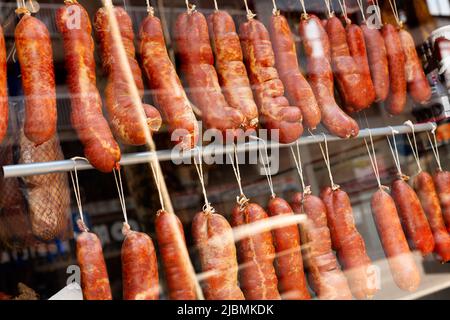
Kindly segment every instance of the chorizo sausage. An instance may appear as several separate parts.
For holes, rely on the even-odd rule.
[[[303,116],[303,124],[308,128],[315,129],[320,122],[321,118],[321,114],[315,97],[311,87],[301,72],[298,61],[296,48],[293,36],[286,18],[278,13],[271,16],[270,24],[270,34],[275,56],[276,68],[285,87],[288,99],[291,105],[299,107]]]
[[[299,30],[307,59],[307,68],[308,80],[314,92],[321,111],[322,118],[322,122],[331,134],[335,135],[342,138],[348,138],[357,136],[359,132],[359,128],[357,122],[340,109],[335,100],[334,93],[333,73],[330,63],[331,57],[329,40],[320,20],[315,15],[310,15],[306,18],[304,18],[300,21]]]
[[[380,189],[372,196],[371,205],[373,215],[375,223],[391,272],[393,278],[398,287],[404,290],[412,292],[417,290],[420,284],[421,278],[417,265],[410,250],[404,233],[401,224],[393,198],[385,191]]]
[[[284,96],[284,87],[275,68],[275,59],[269,34],[264,25],[259,21],[255,19],[251,19],[240,25],[239,34],[243,50],[244,58],[253,88],[255,97],[265,128],[271,131],[278,130],[279,137],[279,142],[284,143],[291,143],[299,139],[303,132],[302,119],[302,114],[298,107],[289,106],[289,102]]]
[[[120,7],[113,7],[114,17],[108,17],[108,8],[100,8],[96,13],[94,20],[94,27],[99,41],[101,57],[104,70],[108,76],[105,92],[106,105],[110,119],[110,123],[116,136],[125,143],[131,145],[142,145],[146,143],[147,131],[154,132],[158,131],[162,123],[161,116],[158,110],[152,106],[141,102],[144,92],[144,87],[141,70],[135,56],[133,25],[131,19],[125,10]],[[125,63],[127,63],[134,79],[134,83],[129,83],[124,75],[128,70]],[[110,20],[116,18],[120,34],[116,34],[113,32]],[[122,50],[125,51],[127,60],[122,62],[121,55]],[[134,84],[137,88],[138,96],[135,95],[132,87]],[[146,119],[142,119],[145,114]]]
[[[269,229],[259,233],[251,235],[237,242],[238,253],[240,268],[239,276],[241,288],[247,300],[279,300],[278,283],[273,263],[275,256],[275,249],[273,245],[273,240]],[[256,204],[252,203],[248,203],[242,207],[241,205],[235,206],[232,215],[232,226],[237,227],[257,222],[268,218],[267,214],[263,208]]]
[[[442,210],[443,216],[445,222],[447,227],[447,231],[450,232],[450,172],[438,170],[433,176],[433,178],[439,198]]]
[[[241,111],[245,117],[244,128],[256,128],[258,125],[258,109],[254,100],[252,91],[245,66],[243,62],[243,55],[238,35],[237,35],[234,22],[231,16],[225,11],[216,11],[208,17],[209,32],[215,59],[216,68],[225,98],[229,105],[234,108]]]
[[[426,172],[420,172],[414,179],[414,188],[420,200],[422,206],[427,217],[434,237],[435,245],[435,252],[443,263],[450,260],[450,236],[446,230],[445,223],[443,218],[438,195],[431,175]]]
[[[7,132],[8,122],[8,100],[7,79],[7,62],[6,49],[4,35],[2,27],[0,25],[0,142],[2,142]]]
[[[56,15],[56,23],[59,31],[62,35],[64,48],[66,70],[68,75],[67,79],[72,106],[71,121],[84,147],[84,151],[87,158],[94,167],[103,172],[111,172],[120,160],[121,154],[119,147],[113,136],[108,124],[102,113],[102,101],[96,85],[95,63],[94,56],[94,42],[91,35],[92,27],[88,13],[78,2],[60,7]],[[80,22],[80,27],[71,27],[71,20],[75,12],[79,12]]]
[[[401,221],[408,237],[412,242],[415,249],[419,250],[424,256],[432,253],[435,247],[435,243],[431,229],[419,199],[417,195],[411,187],[402,179],[398,179],[392,183],[392,196],[396,204]]]
[[[307,300],[312,299],[307,288],[303,265],[303,260],[301,252],[301,244],[298,226],[295,224],[286,227],[275,229],[272,232],[276,255],[275,263],[279,284],[279,291],[284,299],[297,300]],[[268,212],[271,217],[283,215],[294,215],[293,211],[289,204],[282,198],[276,197],[270,200],[268,204]]]
[[[54,135],[56,131],[57,116],[56,101],[56,94],[52,46],[49,32],[45,24],[38,19],[26,13],[20,20],[15,29],[15,41],[18,59],[20,64],[21,72],[22,84],[25,97],[25,114],[24,131],[27,138],[37,145],[41,144],[51,139]]]
[[[244,300],[244,296],[238,285],[238,268],[236,250],[234,242],[232,228],[226,219],[221,215],[210,212],[200,212],[194,218],[192,225],[192,232],[194,241],[199,253],[202,270],[206,277],[203,283],[203,289],[206,299],[211,300]]]
[[[182,149],[190,149],[194,147],[198,140],[199,129],[196,118],[173,64],[169,57],[166,47],[164,36],[160,20],[153,15],[149,15],[142,23],[140,29],[140,52],[142,59],[142,66],[148,80],[148,84],[152,91],[155,103],[158,105],[163,114],[164,120],[168,123],[170,133],[176,132],[178,140]]]

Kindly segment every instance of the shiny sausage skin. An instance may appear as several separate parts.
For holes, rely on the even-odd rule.
[[[315,129],[320,122],[321,118],[320,110],[318,104],[311,87],[301,72],[298,61],[296,48],[293,36],[288,23],[285,17],[279,14],[276,14],[271,17],[269,30],[275,55],[276,68],[285,87],[288,99],[291,105],[299,107],[303,116],[303,125],[310,129]]]
[[[279,130],[279,142],[284,143],[291,143],[299,139],[303,132],[302,119],[302,115],[300,109],[294,106],[289,106],[289,102],[284,95],[284,86],[275,67],[275,59],[269,34],[264,25],[259,21],[255,19],[251,19],[240,25],[239,34],[243,50],[244,58],[253,88],[255,97],[265,128],[269,130]]]
[[[375,223],[391,272],[393,278],[398,287],[404,290],[412,292],[417,290],[420,284],[421,278],[419,270],[412,254],[410,250],[404,233],[401,224],[393,198],[385,191],[380,189],[372,196],[371,205],[373,215]]]
[[[215,59],[215,64],[221,86],[226,100],[230,106],[242,112],[245,118],[244,129],[253,128],[257,128],[259,122],[258,117],[258,108],[254,100],[253,95],[248,76],[243,60],[243,55],[240,43],[239,37],[236,32],[235,24],[231,16],[225,11],[216,11],[208,17],[209,32]]]
[[[401,114],[403,112],[406,105],[406,91],[407,87],[406,76],[406,58],[402,48],[400,37],[396,27],[390,24],[386,24],[382,29],[382,34],[385,42],[387,53],[389,69],[390,85],[390,91],[387,99],[385,103],[385,107],[390,114],[395,115]]]
[[[297,214],[307,214],[308,220],[301,227],[302,241],[304,248],[304,256],[307,268],[309,272],[309,279],[311,284],[319,299],[324,300],[352,300],[352,295],[347,280],[332,249],[332,245],[330,231],[327,225],[326,208],[322,200],[318,197],[311,195],[304,195],[301,193],[296,193],[293,198],[292,207]]]
[[[152,106],[141,102],[144,92],[144,87],[141,70],[135,56],[134,38],[133,27],[131,19],[125,10],[120,7],[114,7],[113,10],[120,33],[120,39],[115,39],[111,27],[107,9],[101,7],[97,12],[94,19],[94,25],[100,47],[100,54],[104,70],[108,76],[107,84],[105,88],[105,98],[111,125],[114,133],[121,141],[129,145],[142,145],[146,143],[146,131],[155,132],[159,130],[162,122],[161,116],[158,110]],[[124,74],[129,69],[121,63],[128,63],[130,69],[134,80],[133,84],[128,83]],[[124,62],[120,60],[120,52],[122,43],[126,54],[127,61]],[[135,97],[131,85],[135,85],[139,94]],[[145,114],[146,119],[141,119],[141,112]]]
[[[372,298],[377,290],[371,269],[372,265],[366,251],[364,240],[356,228],[349,196],[343,191],[339,189],[333,191],[329,186],[321,191],[321,197],[326,207],[328,225],[330,229],[333,247],[337,252],[339,260],[342,265],[348,280],[353,295],[358,299],[363,299]]]
[[[280,296],[278,289],[278,282],[273,264],[275,256],[275,250],[271,233],[269,229],[257,234],[252,235],[239,241],[237,244],[240,267],[239,277],[241,288],[247,300],[279,300]],[[234,209],[232,215],[232,226],[237,227],[257,222],[268,218],[267,214],[263,208],[258,205],[253,203],[249,203],[242,208],[238,204]]]
[[[140,28],[140,52],[142,59],[142,66],[148,80],[148,84],[152,91],[155,103],[158,105],[163,114],[164,119],[168,124],[170,133],[176,132],[180,146],[184,151],[193,148],[196,144],[198,140],[199,129],[196,118],[173,64],[169,57],[166,47],[164,36],[160,20],[154,16],[148,16],[143,21]]]
[[[426,76],[420,60],[417,53],[415,43],[413,38],[411,34],[403,29],[399,31],[399,34],[403,50],[405,54],[406,60],[405,68],[406,74],[406,79],[408,86],[408,90],[411,96],[417,103],[424,104],[430,100],[432,94],[430,85]]]
[[[408,237],[412,242],[415,249],[419,250],[424,256],[432,253],[435,247],[435,243],[431,229],[419,199],[417,195],[414,191],[408,184],[408,183],[401,179],[398,179],[393,182],[391,194],[396,204],[401,221]]]
[[[183,228],[181,222],[175,214],[168,213],[164,211],[159,211],[155,221],[155,225],[157,240],[168,288],[168,292],[170,300],[195,300],[197,297],[195,289],[195,284],[186,266],[190,263],[184,260],[184,256],[180,252],[184,249],[179,247],[181,241],[184,246],[185,241]]]
[[[84,300],[112,300],[111,290],[106,266],[103,254],[101,242],[96,234],[89,232],[83,232],[76,238],[76,253],[81,272],[81,283]]]
[[[25,97],[25,116],[24,131],[28,139],[37,145],[41,144],[49,140],[55,134],[57,118],[55,81],[53,59],[52,45],[49,32],[45,24],[36,18],[26,14],[20,20],[16,27],[15,34],[15,41],[18,59],[20,63],[21,70],[22,84]]]
[[[419,198],[426,215],[432,231],[433,233],[435,244],[435,252],[439,257],[442,262],[448,262],[450,259],[450,236],[446,229],[445,223],[443,218],[442,211],[440,206],[438,194],[435,187],[432,176],[426,172],[420,172],[414,179],[414,188]]]
[[[7,59],[5,42],[3,30],[0,25],[0,142],[2,142],[7,132],[8,122],[8,100],[7,79]]]
[[[123,300],[157,300],[159,297],[159,289],[158,266],[156,252],[152,240],[148,235],[144,233],[127,230],[125,236],[122,246],[121,258],[122,264],[123,290]]]
[[[56,13],[56,22],[59,32],[62,34],[65,58],[65,63],[68,75],[67,79],[72,106],[71,121],[84,147],[85,155],[94,167],[103,172],[110,172],[115,168],[121,157],[120,149],[112,134],[107,121],[104,117],[102,111],[102,101],[96,85],[94,50],[94,43],[91,34],[92,28],[88,13],[80,4],[63,5]],[[74,12],[80,12],[80,28],[69,28]]]
[[[298,227],[296,224],[272,230],[273,239],[276,255],[275,263],[279,284],[279,291],[283,299],[296,300],[309,300],[311,297],[308,291],[303,266],[303,260],[301,252],[301,242]],[[268,204],[268,212],[271,217],[283,215],[294,215],[292,208],[284,199],[276,197],[271,199]]]
[[[448,233],[450,233],[450,172],[446,171],[436,171],[433,178],[439,198],[442,211],[444,220],[446,224]]]
[[[335,135],[341,138],[348,138],[357,136],[359,132],[359,128],[357,122],[346,114],[337,104],[334,97],[334,89],[333,74],[330,62],[331,57],[329,40],[320,20],[315,15],[309,15],[309,17],[300,21],[299,29],[299,33],[302,39],[303,45],[307,58],[307,70],[309,82],[314,92],[321,111],[322,122],[331,134]]]
[[[214,58],[209,38],[207,21],[202,13],[195,11],[191,13],[183,13],[179,15],[176,21],[174,33],[177,50],[181,64],[181,70],[189,87],[189,95],[193,103],[201,110],[204,123],[208,129],[216,129],[225,134],[234,135],[238,135],[236,130],[242,127],[245,121],[244,115],[238,110],[231,107],[226,101],[220,87],[218,77],[214,65]]]
[[[236,249],[234,242],[232,229],[229,223],[222,215],[209,212],[199,212],[194,218],[192,225],[192,233],[194,241],[199,253],[202,270],[206,277],[203,283],[203,291],[207,300],[245,300],[244,296],[238,285],[238,267]]]

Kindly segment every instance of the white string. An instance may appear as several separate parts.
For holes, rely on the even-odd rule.
[[[185,0],[185,2],[187,9],[188,14],[190,14],[195,11],[196,6],[194,4],[190,5],[192,4],[189,4],[189,0]]]
[[[402,172],[401,167],[398,151],[396,142],[395,135],[399,133],[399,132],[394,129],[395,128],[390,127],[392,132],[393,141],[395,149],[395,152],[389,139],[389,137],[387,137],[388,142],[394,161],[399,177],[403,177],[404,176]]]
[[[423,171],[420,162],[419,152],[418,150],[414,127],[413,123],[409,120],[404,123],[404,124],[410,127],[412,131],[412,133],[414,144],[412,142],[410,138],[409,134],[406,134],[414,157],[418,167],[419,171],[419,173]]]
[[[381,11],[378,0],[373,0],[373,2],[375,6],[375,12],[377,16],[380,23],[382,24],[382,20]]]
[[[304,0],[299,0],[303,10],[303,15],[306,16],[307,16],[307,14]]]
[[[330,0],[324,0],[325,2],[326,7],[328,12],[328,16],[331,17],[332,17],[333,13],[332,12]]]
[[[161,175],[162,174],[159,170],[155,170],[155,169],[152,163],[150,163],[150,166],[152,170],[153,175],[157,189],[159,197],[161,207],[164,212],[165,210],[164,201],[161,189],[161,179],[160,181]]]
[[[319,146],[324,160],[328,171],[329,177],[331,184],[333,190],[336,190],[340,188],[340,186],[334,183],[333,174],[332,176],[331,166],[328,147],[327,137],[325,133],[323,133],[324,140],[325,146],[325,150],[324,150],[321,142],[319,142]],[[315,136],[310,129],[308,129],[309,132],[312,137],[317,141],[319,140]]]
[[[147,10],[147,11],[152,17],[154,14],[154,9],[151,5],[150,0],[146,0]]]
[[[198,149],[199,155],[199,163],[197,164],[195,155],[194,157],[194,164],[200,181],[204,198],[205,205],[203,211],[206,212],[214,212],[214,210],[209,201],[208,201],[206,189],[204,179],[203,169],[202,162],[202,153],[200,149],[196,146],[197,151]]]
[[[268,148],[265,140],[260,138],[256,136],[250,136],[250,139],[261,141],[263,144],[265,153],[266,161],[265,163],[263,155],[261,152],[260,157],[261,161],[263,165],[266,176],[271,193],[272,198],[273,198],[277,197],[274,191],[272,176],[270,171],[270,167],[268,153]]]
[[[217,11],[219,11],[217,0],[214,0],[214,4],[216,12]]]
[[[358,5],[360,9],[362,17],[364,22],[366,22],[365,12],[364,11],[364,7],[362,1],[363,0],[357,0]]]
[[[74,172],[70,171],[70,174],[73,187],[77,204],[78,209],[81,221],[82,221],[83,225],[85,224],[82,206],[81,200],[81,196],[78,177],[77,168],[77,164],[76,160],[84,160],[87,162],[89,161],[85,158],[81,157],[74,157],[70,159],[74,162]]]
[[[118,192],[119,199],[124,219],[126,225],[129,225],[128,222],[127,212],[125,199],[121,174],[121,169],[117,169],[118,174],[116,174],[116,169],[114,169],[113,172],[116,185]]]
[[[389,0],[390,5],[394,15],[396,21],[399,26],[402,26],[402,22],[400,20],[397,5],[395,0]]]
[[[441,164],[439,152],[439,149],[437,141],[436,132],[436,124],[433,123],[433,130],[431,131],[433,135],[434,139],[434,143],[431,139],[429,132],[427,132],[427,136],[429,141],[435,158],[438,165],[438,167],[439,171],[443,171]]]
[[[339,4],[340,5],[342,14],[347,24],[348,22],[349,24],[350,20],[348,17],[346,4],[345,1],[345,0],[338,0]]]
[[[239,163],[238,159],[237,148],[236,144],[234,144],[234,156],[235,160],[233,160],[233,157],[229,154],[228,154],[230,158],[234,173],[239,187],[240,193],[240,197],[237,198],[238,203],[242,200],[243,200],[247,199],[243,191],[242,185],[240,172],[239,169]],[[236,160],[236,164],[235,162]]]
[[[273,6],[273,15],[279,15],[280,11],[279,13],[276,3],[276,0],[272,0]]]
[[[247,19],[249,20],[253,19],[256,15],[249,9],[248,5],[247,0],[244,0],[244,2],[247,14]]]
[[[366,120],[367,127],[369,134],[371,146],[372,151],[370,151],[367,140],[365,137],[364,140],[366,147],[371,163],[377,182],[379,187],[382,188],[382,187],[377,160],[376,153],[374,145],[373,138],[366,114],[364,111],[365,122]]]
[[[297,155],[296,155],[292,146],[290,147],[291,151],[297,170],[302,186],[302,190],[303,194],[310,194],[311,192],[311,187],[306,185],[304,181],[303,170],[301,157],[298,140],[296,143],[297,153]]]

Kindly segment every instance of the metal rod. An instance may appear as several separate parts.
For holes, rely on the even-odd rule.
[[[5,178],[14,177],[19,177],[52,173],[74,171],[74,161],[70,160],[57,161],[40,163],[10,165],[2,166],[3,174]],[[199,151],[196,148],[183,154],[175,154],[170,150],[166,150],[154,152],[146,152],[134,153],[123,155],[119,165],[123,166],[133,165],[147,163],[156,157],[160,161],[185,160],[197,156]],[[215,155],[220,155],[234,152],[233,145],[222,145],[202,151],[204,156]],[[255,142],[249,142],[237,146],[237,151],[240,153],[257,150],[265,147]],[[304,136],[299,141],[299,145],[306,145],[318,143],[324,141],[325,135],[317,135],[315,136]],[[386,136],[391,134],[391,127],[383,127],[371,129],[372,136]],[[415,132],[423,132],[433,130],[434,123],[426,123],[424,124],[418,124],[414,125]],[[78,159],[76,163],[78,171],[95,169],[89,163]],[[405,125],[393,126],[393,128],[401,134],[412,132],[411,128]],[[281,144],[274,142],[267,142],[268,148],[283,148],[295,145],[295,142],[291,144]],[[369,136],[369,129],[363,129],[356,138],[364,138]],[[346,141],[334,136],[327,135],[326,137],[329,142],[334,141]]]

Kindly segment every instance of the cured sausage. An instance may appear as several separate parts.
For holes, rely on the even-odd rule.
[[[81,5],[75,2],[68,3],[57,10],[56,23],[59,31],[62,35],[63,41],[66,67],[68,75],[67,79],[72,106],[71,121],[84,147],[84,152],[87,158],[94,167],[103,172],[111,172],[120,160],[121,154],[119,147],[112,134],[108,124],[102,113],[102,101],[96,85],[95,63],[94,56],[94,42],[91,35],[92,28],[88,13]],[[80,26],[71,26],[71,20],[76,12],[80,18]]]
[[[390,85],[390,91],[387,99],[385,105],[388,112],[393,115],[397,115],[402,113],[406,104],[406,91],[407,87],[406,78],[406,58],[402,46],[399,34],[396,28],[390,24],[385,24],[382,29],[382,34],[385,42],[387,53],[389,69]]]
[[[279,137],[279,142],[284,143],[291,143],[297,140],[303,134],[302,117],[300,109],[294,106],[289,106],[289,102],[284,96],[284,87],[275,68],[275,59],[269,34],[264,25],[259,21],[255,19],[250,19],[240,25],[239,34],[244,55],[244,58],[253,88],[255,97],[265,128],[271,131],[278,130]]]
[[[2,27],[0,25],[0,142],[2,142],[7,132],[8,122],[8,100],[7,79],[7,62],[6,49],[4,35]]]
[[[84,300],[112,300],[111,290],[106,266],[103,254],[101,241],[95,233],[84,231],[76,238],[76,252],[77,260],[79,264],[81,273],[81,284]],[[85,226],[82,225],[79,229],[86,230]],[[78,224],[82,224],[79,220]]]
[[[413,38],[411,34],[406,30],[402,29],[399,32],[401,43],[406,59],[405,63],[406,79],[408,87],[408,90],[412,98],[418,103],[423,104],[430,100],[432,94],[430,85],[426,76],[420,60],[417,53],[415,43]]]
[[[15,29],[15,43],[21,70],[22,85],[25,97],[25,114],[24,131],[27,138],[35,144],[39,145],[51,139],[54,135],[56,131],[57,114],[56,103],[56,94],[52,46],[49,32],[45,24],[38,19],[26,13],[20,20]]]
[[[146,131],[154,132],[158,131],[162,123],[161,116],[156,108],[150,105],[144,104],[141,102],[144,92],[144,87],[141,70],[135,56],[133,25],[131,19],[125,10],[120,7],[113,7],[114,17],[108,17],[108,9],[102,7],[97,12],[94,19],[94,26],[100,46],[101,58],[104,70],[108,75],[108,79],[105,91],[106,104],[110,118],[110,123],[116,136],[125,143],[131,145],[142,145],[146,143]],[[112,27],[110,24],[110,19],[116,19],[120,33],[120,37],[112,32]],[[126,63],[128,64],[134,79],[134,83],[128,83],[124,75],[128,70]],[[125,50],[127,61],[121,61],[121,50]],[[133,85],[135,85],[138,91],[138,96],[134,96]],[[142,119],[145,114],[146,118]]]
[[[296,224],[273,230],[272,232],[274,244],[277,256],[276,255],[275,264],[279,283],[278,285],[280,293],[284,299],[297,300],[309,300],[311,297],[308,291],[303,266],[303,260],[301,252],[301,244],[298,226]],[[293,211],[289,204],[282,198],[275,197],[270,200],[268,204],[268,212],[271,217],[283,215],[294,215]]]
[[[305,249],[304,255],[310,282],[319,299],[324,300],[352,300],[352,295],[345,276],[333,252],[330,231],[327,225],[326,208],[322,200],[318,197],[308,194],[304,196],[302,193],[296,193],[293,198],[292,207],[297,214],[306,214],[308,219],[301,227],[302,242]]]
[[[372,298],[377,291],[376,284],[376,278],[373,273],[371,261],[367,254],[365,246],[364,240],[356,228],[349,196],[340,189],[332,190],[329,186],[321,191],[321,197],[326,207],[327,220],[331,235],[333,246],[337,253],[346,275],[353,295],[358,299],[363,299]]]
[[[156,252],[152,240],[147,234],[130,230],[127,224],[124,228],[124,241],[122,245],[121,259],[122,263],[123,291],[123,300],[157,300],[159,296],[159,289],[158,266]]]
[[[372,79],[376,94],[376,102],[383,102],[388,98],[390,82],[389,77],[389,67],[386,46],[383,37],[378,29],[371,28],[365,24],[361,25],[367,49],[367,55]]]
[[[196,118],[173,64],[169,57],[166,47],[164,36],[160,20],[153,15],[149,15],[142,23],[140,29],[140,51],[143,69],[148,80],[148,84],[152,91],[154,100],[156,104],[160,109],[172,135],[176,135],[177,141],[182,149],[190,149],[194,147],[198,140],[199,129]]]
[[[412,241],[414,248],[420,251],[424,256],[432,253],[435,247],[435,240],[434,242],[432,231],[428,222],[424,211],[417,195],[411,187],[402,179],[398,179],[392,183],[392,196],[396,204],[401,221],[408,237]]]
[[[194,218],[192,225],[192,232],[194,241],[199,253],[202,270],[206,277],[203,283],[203,289],[206,299],[211,300],[245,300],[244,296],[238,285],[238,268],[236,250],[234,242],[232,228],[226,219],[221,215],[210,212],[199,212]]]
[[[278,13],[271,16],[270,24],[270,34],[275,56],[276,68],[285,87],[288,99],[291,105],[299,107],[303,116],[303,124],[308,128],[315,129],[320,122],[321,118],[320,110],[318,104],[311,87],[301,72],[298,61],[296,48],[293,36],[286,18]]]
[[[231,16],[225,11],[216,11],[208,17],[209,32],[215,59],[215,64],[222,90],[228,104],[232,107],[241,111],[245,118],[244,125],[245,129],[257,128],[258,124],[258,109],[254,100],[252,91],[245,66],[243,62],[243,55],[240,43],[239,36],[237,35],[234,22]]]
[[[419,270],[412,254],[410,250],[404,233],[401,224],[395,204],[394,199],[385,191],[380,189],[372,196],[371,203],[372,211],[375,223],[391,272],[393,278],[398,287],[404,290],[412,292],[417,290],[420,284],[421,279]]]
[[[273,240],[269,229],[262,232],[248,236],[237,243],[239,261],[241,265],[239,275],[241,288],[247,300],[279,300],[280,296],[278,289],[278,282],[273,264],[275,256],[275,249],[273,245]],[[252,203],[248,203],[242,207],[238,204],[234,209],[232,215],[232,226],[237,227],[257,222],[268,218],[267,214],[263,208],[256,204]]]
[[[197,11],[181,13],[177,18],[174,32],[177,50],[181,63],[181,70],[185,78],[190,90],[188,92],[193,102],[202,112],[202,118],[205,124],[208,129],[216,129],[223,133],[232,136],[238,135],[236,130],[242,127],[245,121],[244,116],[240,110],[230,107],[221,91],[217,74],[214,65],[214,58],[209,38],[207,21],[203,14]]]
[[[450,232],[450,172],[438,170],[433,176],[433,178],[439,198],[442,210],[443,216],[445,222],[447,227],[447,231]]]
[[[178,247],[181,243],[185,245],[185,239],[182,224],[176,215],[160,210],[155,221],[155,225],[157,240],[168,288],[168,292],[170,300],[195,300],[197,297],[195,289],[195,284],[186,266],[190,263],[186,261],[180,251],[187,249]]]
[[[414,179],[414,188],[419,198],[433,233],[435,244],[435,251],[441,261],[446,262],[450,260],[450,236],[447,232],[440,205],[438,194],[435,187],[432,176],[426,172],[420,172]]]
[[[334,95],[334,91],[333,74],[330,62],[331,56],[329,40],[320,20],[315,15],[310,15],[306,18],[304,18],[300,21],[299,30],[307,59],[307,70],[309,82],[314,92],[321,111],[322,122],[329,132],[341,138],[348,138],[357,136],[359,132],[359,128],[357,122],[340,109],[335,100]]]

